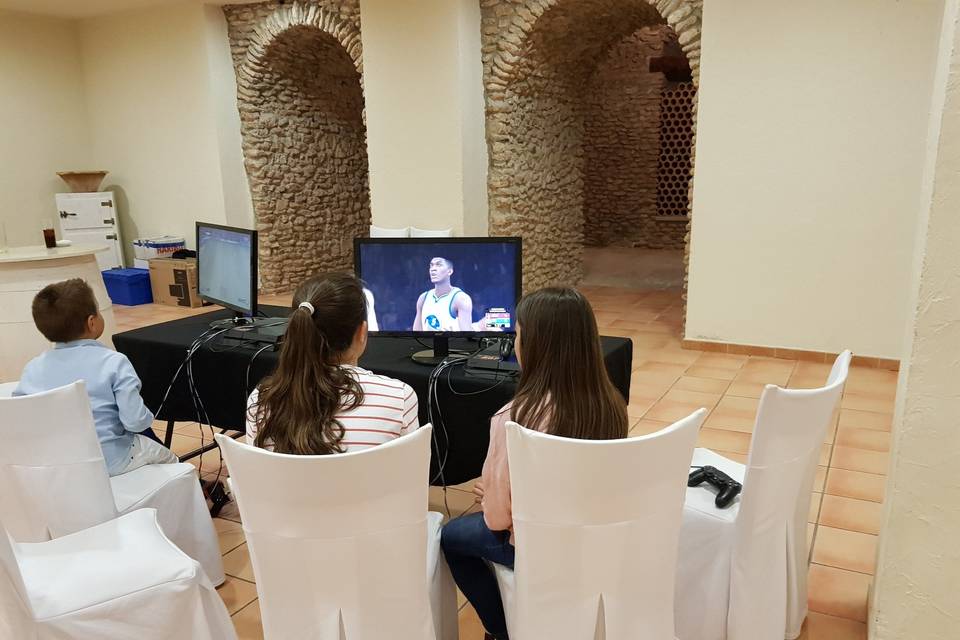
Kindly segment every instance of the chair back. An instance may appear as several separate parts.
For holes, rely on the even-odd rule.
[[[14,382],[0,383],[0,398],[4,398],[11,397],[14,391],[19,383],[16,381],[12,381]]]
[[[360,452],[320,456],[285,455],[250,446],[221,435],[216,436],[228,466],[256,579],[265,638],[309,637],[334,640],[373,639],[425,640],[434,634],[426,576],[428,482],[431,429],[429,425],[393,441]]]
[[[410,227],[410,237],[415,238],[446,237],[453,237],[453,228],[439,229],[422,229],[415,227]]]
[[[4,443],[0,450],[0,515],[14,540],[22,542],[39,542],[63,536],[115,518],[117,513],[102,452],[97,438],[85,384],[81,381],[49,391],[28,396],[0,398],[0,437]]]
[[[0,523],[0,638],[35,639],[38,634],[31,605],[10,537],[1,520]]]
[[[561,438],[525,429],[514,423],[507,424],[507,447],[510,470],[516,552],[514,597],[507,614],[511,637],[583,640],[587,638],[674,640],[673,602],[678,539],[687,477],[695,441],[707,411],[701,409],[659,432],[634,438],[604,441]]]
[[[410,227],[396,228],[379,227],[371,224],[370,229],[369,237],[374,238],[403,238],[410,237]]]
[[[785,631],[799,633],[806,611],[807,593],[806,580],[808,569],[807,525],[811,496],[822,445],[841,399],[852,356],[851,351],[845,351],[836,358],[825,387],[813,389],[786,389],[767,384],[761,395],[737,518],[731,570],[731,590],[728,629],[741,629],[744,636],[730,630],[731,637],[780,637]],[[782,591],[769,585],[787,584],[787,598]],[[757,624],[770,626],[766,630],[757,628]]]

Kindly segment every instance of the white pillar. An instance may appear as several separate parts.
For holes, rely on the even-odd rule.
[[[475,0],[360,0],[372,218],[375,225],[391,227],[454,228],[456,235],[487,235],[487,156],[484,127],[479,1]]]
[[[925,174],[913,278],[913,298],[900,379],[883,526],[881,532],[869,635],[877,640],[943,640],[957,638],[960,631],[960,495],[960,303],[960,89],[960,54],[957,28],[958,0],[946,0],[932,103]]]

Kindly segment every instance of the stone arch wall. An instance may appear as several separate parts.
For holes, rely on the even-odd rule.
[[[650,59],[667,54],[667,44],[675,44],[677,36],[668,25],[644,26],[622,39],[602,55],[585,88],[584,107],[584,245],[589,246],[643,247],[657,249],[683,249],[686,232],[689,140],[673,134],[678,90],[692,83],[669,81],[664,73],[649,71]],[[681,160],[675,149],[684,144]],[[670,220],[664,218],[675,211],[679,214]],[[681,174],[673,181],[675,170]]]
[[[237,80],[244,160],[250,184],[257,227],[260,233],[260,275],[263,292],[289,291],[312,273],[352,267],[352,238],[367,234],[370,218],[359,1],[320,1],[224,6]]]
[[[584,166],[584,90],[595,62],[618,41],[644,27],[667,23],[677,34],[679,44],[690,62],[695,85],[699,85],[700,32],[703,0],[480,0],[489,164],[490,234],[524,236],[524,287],[530,289],[556,283],[575,284],[582,276]]]

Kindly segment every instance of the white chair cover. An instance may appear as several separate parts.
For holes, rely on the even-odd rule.
[[[11,397],[13,392],[18,384],[18,381],[11,382],[5,383],[0,383],[0,398]]]
[[[405,238],[410,236],[410,227],[396,228],[391,228],[381,227],[374,225],[370,225],[370,238]]]
[[[37,543],[13,543],[0,522],[0,638],[22,640],[111,640],[189,638],[193,640],[234,640],[236,636],[226,608],[197,562],[187,557],[164,536],[157,523],[155,511],[145,509],[54,540]]]
[[[453,237],[453,232],[452,228],[442,229],[422,229],[415,227],[410,227],[410,237],[415,238],[444,237]]]
[[[361,452],[321,456],[299,456],[274,453],[216,435],[229,469],[256,580],[265,638],[311,638],[335,640],[425,640],[433,638],[457,640],[456,598],[451,577],[439,551],[439,519],[427,513],[431,427],[426,425],[412,434]],[[433,533],[428,554],[428,530]],[[438,598],[431,607],[430,592]]]
[[[147,507],[158,508],[160,522],[166,534],[186,553],[200,562],[213,584],[221,584],[225,578],[216,534],[200,488],[195,467],[189,464],[149,465],[113,478],[109,478],[96,434],[89,401],[82,381],[36,395],[0,399],[0,436],[5,444],[0,449],[0,480],[5,488],[0,494],[0,513],[14,539],[21,542],[40,542],[72,533],[107,521],[132,510]]]
[[[852,356],[847,350],[836,359],[826,385],[817,389],[784,389],[768,384],[762,392],[747,466],[739,464],[706,449],[695,450],[693,464],[715,466],[743,484],[743,491],[730,507],[719,509],[713,504],[717,492],[705,484],[687,489],[676,584],[676,611],[677,637],[681,640],[761,640],[798,637],[807,612],[807,575],[808,571],[807,520],[818,459],[832,417],[839,403]]]
[[[654,434],[614,441],[593,441],[566,439],[527,430],[514,423],[507,424],[507,446],[510,471],[516,553],[515,572],[495,564],[511,638],[518,640],[674,640],[673,602],[677,547],[683,497],[690,460],[700,426],[707,412],[702,408],[686,418]]]

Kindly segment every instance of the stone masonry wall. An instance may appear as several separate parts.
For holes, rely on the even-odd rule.
[[[358,0],[295,1],[282,5],[272,3],[224,6],[237,80],[243,151],[260,238],[260,274],[264,292],[291,291],[306,277],[320,271],[352,268],[352,238],[368,234],[370,212]]]
[[[491,235],[519,235],[524,237],[524,285],[527,290],[555,283],[574,284],[581,278],[584,216],[584,94],[592,73],[602,56],[621,40],[640,29],[665,23],[674,29],[698,83],[702,0],[480,0],[482,21],[482,47],[490,168],[488,177]]]
[[[662,54],[666,42],[676,39],[676,34],[666,24],[652,27],[644,27],[622,39],[601,58],[587,86],[584,108],[584,242],[589,246],[614,246],[683,249],[687,225],[678,222],[658,220],[658,190],[661,144],[661,102],[664,91],[669,85],[663,73],[649,72],[649,59]]]

